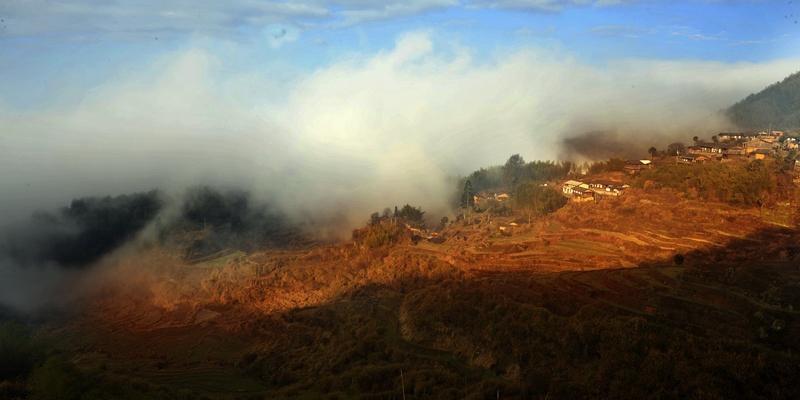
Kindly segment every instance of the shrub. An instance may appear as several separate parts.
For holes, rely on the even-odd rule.
[[[544,187],[532,182],[523,184],[517,186],[514,197],[517,206],[521,208],[527,212],[529,217],[533,215],[543,215],[554,212],[565,205],[567,200],[561,193],[550,187]]]
[[[406,237],[406,231],[402,225],[388,221],[383,221],[377,224],[371,225],[353,232],[353,240],[360,242],[368,248],[377,248],[393,244],[398,243]]]
[[[662,187],[669,188],[688,193],[705,200],[718,201],[742,205],[759,205],[769,201],[773,201],[778,188],[778,171],[775,167],[775,163],[758,160],[746,163],[709,163],[698,165],[672,164],[644,171],[635,183],[639,187],[644,187],[645,182],[652,181],[657,183]]]

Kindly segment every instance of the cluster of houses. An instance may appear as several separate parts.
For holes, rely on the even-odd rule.
[[[755,133],[735,132],[725,132],[718,134],[713,142],[707,142],[697,141],[686,149],[686,153],[677,155],[678,162],[687,163],[702,163],[707,161],[741,159],[745,158],[758,159],[765,159],[780,150],[787,150],[798,149],[798,141],[794,138],[781,139],[785,133],[781,131],[764,131]]]
[[[567,180],[562,186],[562,193],[572,201],[577,202],[595,201],[600,196],[610,196],[617,197],[622,195],[629,185],[615,183],[611,182],[599,181],[584,182],[573,180]]]
[[[480,205],[485,204],[490,201],[495,201],[501,203],[508,201],[511,197],[508,193],[504,192],[481,192],[473,195],[473,205]]]
[[[676,157],[677,162],[690,164],[711,161],[726,161],[738,159],[764,159],[774,155],[793,150],[800,150],[800,143],[796,137],[785,137],[785,132],[772,130],[759,132],[726,132],[720,133],[714,137],[712,142],[706,142],[697,140],[683,152],[679,153]],[[568,180],[561,185],[562,193],[572,201],[577,202],[595,201],[603,196],[617,197],[622,195],[629,186],[624,184],[600,181],[591,181],[585,182],[574,180]],[[474,195],[473,204],[477,205],[489,202],[503,203],[510,200],[510,194],[503,192],[490,193],[485,192]],[[653,160],[644,159],[626,161],[623,169],[628,174],[635,175],[654,166]],[[800,184],[800,159],[795,164],[797,180]]]
[[[686,152],[680,153],[676,156],[677,162],[690,164],[711,161],[729,161],[737,159],[763,159],[784,152],[800,149],[800,144],[796,138],[790,137],[784,137],[784,131],[770,131],[757,132],[726,132],[720,133],[714,137],[712,142],[695,141],[693,145],[686,148]],[[562,193],[573,202],[582,202],[595,200],[600,196],[621,196],[629,186],[605,182],[585,182],[570,180],[562,184]],[[624,171],[631,175],[636,175],[642,171],[653,167],[653,160],[630,160],[625,162]],[[800,184],[800,159],[795,164],[797,180]]]

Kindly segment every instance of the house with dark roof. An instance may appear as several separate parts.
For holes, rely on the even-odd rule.
[[[747,155],[745,146],[740,145],[731,145],[723,150],[723,157],[731,159],[736,158],[742,158]]]
[[[680,155],[676,157],[679,163],[689,164],[693,164],[704,163],[712,159],[708,156],[703,154],[683,154],[685,155]]]
[[[619,196],[624,193],[625,189],[629,188],[629,185],[614,183],[615,182],[596,181],[594,182],[590,182],[589,185],[590,189],[597,195],[606,196]]]
[[[762,131],[760,132],[721,132],[716,135],[721,142],[738,141],[747,141],[755,139],[761,139],[770,142],[774,142],[784,135],[784,132],[780,131]]]
[[[768,149],[759,149],[750,153],[750,158],[751,157],[757,160],[761,160],[765,159],[773,154],[773,151],[772,151]]]
[[[688,154],[702,154],[709,155],[717,157],[721,157],[727,149],[733,146],[729,143],[697,142],[696,144],[687,148]]]
[[[643,170],[648,169],[652,167],[652,160],[628,160],[623,168],[627,172],[632,175],[637,174]]]
[[[580,187],[575,187],[572,191],[570,198],[571,201],[576,202],[582,202],[593,201],[595,193],[592,189],[588,188]]]
[[[760,150],[764,150],[771,151],[775,148],[775,144],[764,140],[760,138],[755,138],[748,141],[744,143],[745,153],[748,155]]]
[[[748,139],[759,136],[759,134],[754,132],[722,132],[717,134],[718,139],[723,142],[748,140]]]
[[[562,193],[567,196],[571,196],[577,189],[589,189],[589,185],[583,182],[572,180],[567,180],[562,186]]]

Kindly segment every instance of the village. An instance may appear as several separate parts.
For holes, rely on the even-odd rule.
[[[592,176],[586,169],[579,171],[565,181],[554,184],[561,187],[561,193],[572,202],[588,202],[599,201],[604,198],[622,196],[630,186],[623,181],[625,176],[634,177],[645,170],[666,164],[701,164],[709,162],[731,162],[755,160],[763,160],[769,157],[787,157],[798,158],[792,151],[797,151],[800,146],[797,137],[787,137],[783,131],[763,131],[759,132],[725,132],[714,135],[709,143],[694,136],[692,146],[685,146],[680,143],[671,144],[668,150],[659,153],[654,147],[650,149],[651,157],[647,159],[631,160],[625,161],[621,174],[603,177]],[[512,199],[512,195],[505,191],[475,193],[471,206],[485,209],[493,203],[506,203]],[[800,176],[800,162],[795,159],[795,174]],[[543,183],[542,186],[554,185],[549,183]]]
[[[565,179],[538,183],[541,187],[557,190],[569,203],[594,204],[620,198],[631,188],[631,182],[645,171],[671,164],[692,166],[710,163],[742,163],[770,158],[791,159],[795,184],[800,182],[800,163],[797,159],[798,138],[781,131],[770,130],[758,132],[723,132],[713,136],[710,141],[704,141],[697,137],[692,138],[693,145],[687,146],[680,143],[672,143],[663,152],[651,147],[648,159],[618,160],[612,171],[593,173],[587,168],[571,171]],[[492,226],[492,231],[501,236],[509,236],[531,222],[529,218],[521,217],[517,211],[520,205],[515,203],[513,191],[500,189],[472,193],[463,213],[454,220],[469,224],[486,224]],[[439,243],[443,241],[438,229],[427,229],[423,227],[406,225],[406,229],[416,241],[423,240]]]
[[[757,132],[724,132],[713,136],[711,142],[703,141],[694,136],[692,146],[686,147],[680,143],[671,144],[669,149],[661,154],[654,148],[650,149],[650,159],[626,160],[623,170],[628,176],[635,176],[645,170],[669,163],[688,164],[701,164],[709,162],[731,162],[755,160],[762,160],[772,157],[791,157],[794,164],[795,176],[800,175],[800,163],[797,159],[798,138],[786,136],[785,132],[772,130]],[[573,202],[585,202],[596,201],[605,196],[620,196],[631,186],[622,183],[591,179],[580,180],[570,179],[561,184],[562,193]]]

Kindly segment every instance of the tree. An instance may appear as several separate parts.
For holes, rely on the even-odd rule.
[[[655,158],[657,154],[658,150],[654,147],[650,147],[648,150],[648,152],[651,156],[651,158]]]
[[[757,160],[749,163],[709,163],[691,166],[680,164],[673,164],[643,171],[635,184],[641,187],[648,181],[656,182],[661,187],[670,188],[684,192],[705,200],[752,206],[770,202],[779,197],[779,162]]]
[[[525,211],[528,217],[529,224],[533,215],[544,215],[555,211],[565,205],[567,200],[561,193],[549,187],[544,187],[531,182],[518,185],[516,189],[514,198],[517,205]]]
[[[381,222],[380,214],[377,212],[375,212],[371,214],[369,224],[371,225],[375,225]]]
[[[697,143],[699,141],[699,137],[697,136],[693,136],[692,140],[693,140],[694,143]]]
[[[503,181],[508,187],[512,187],[516,185],[520,180],[524,173],[525,166],[525,162],[523,158],[518,154],[514,154],[506,162],[503,167]]]
[[[719,141],[719,137],[716,135],[714,135],[712,136],[712,140],[714,143],[718,143]]]
[[[424,216],[425,212],[421,210],[421,208],[416,207],[406,204],[400,210],[397,216],[402,220],[411,225],[422,227],[424,227]]]
[[[625,160],[617,158],[611,158],[604,162],[599,162],[593,163],[589,166],[588,171],[593,174],[597,173],[608,172],[623,171],[626,164]]]
[[[467,208],[472,206],[474,201],[474,192],[471,181],[467,179],[464,185],[460,201],[460,206],[463,208]]]
[[[783,165],[782,168],[784,171],[789,171],[794,169],[795,165],[798,155],[798,153],[796,149],[791,149],[787,154],[783,161]]]
[[[479,170],[475,171],[467,177],[470,181],[473,188],[474,192],[478,192],[491,189],[497,188],[503,184],[503,166],[492,166],[488,168],[480,168]]]
[[[684,144],[679,142],[675,142],[668,145],[667,150],[667,154],[671,156],[676,156],[684,153],[685,151],[685,146]],[[696,136],[695,139],[697,138]]]

